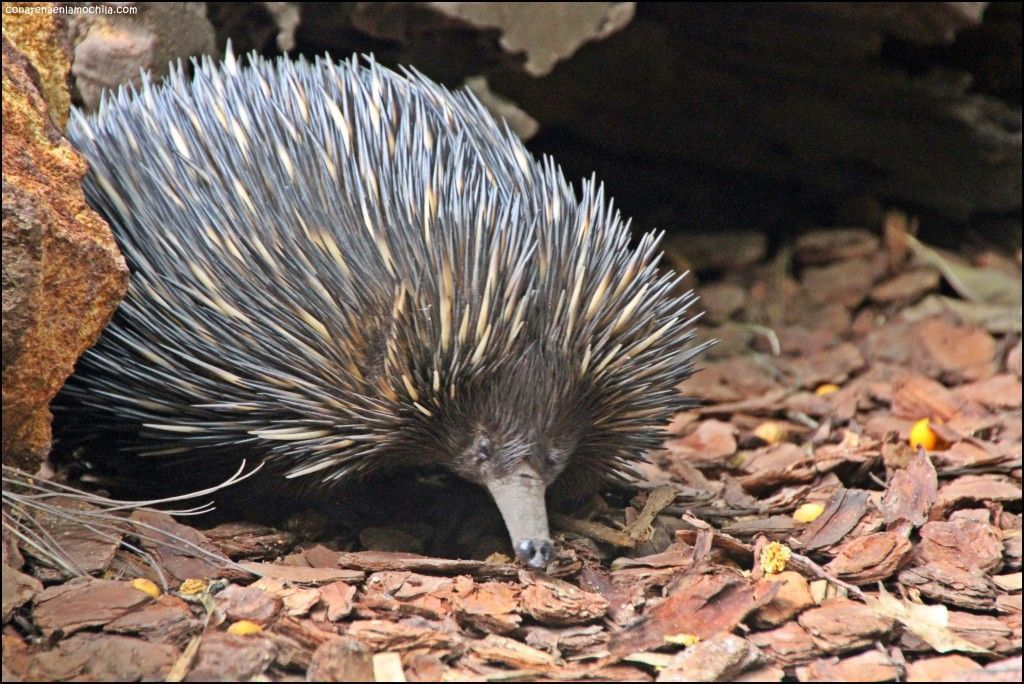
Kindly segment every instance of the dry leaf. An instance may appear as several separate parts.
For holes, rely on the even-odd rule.
[[[869,596],[869,605],[879,616],[895,620],[940,653],[955,651],[977,653],[990,653],[985,649],[977,646],[958,636],[949,629],[948,610],[944,605],[928,605],[911,603],[897,598],[886,591],[880,583],[878,598]]]
[[[978,268],[965,264],[958,258],[926,245],[907,233],[906,238],[907,242],[919,259],[939,270],[953,289],[965,299],[974,302],[1015,307],[1019,318],[1022,304],[1022,284],[1020,278],[1014,278],[998,269],[992,268]]]

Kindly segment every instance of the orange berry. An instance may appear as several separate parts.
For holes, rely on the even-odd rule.
[[[911,447],[915,449],[919,447],[923,448],[928,451],[946,449],[946,444],[930,426],[930,420],[927,418],[923,418],[914,423],[910,431],[908,440]]]

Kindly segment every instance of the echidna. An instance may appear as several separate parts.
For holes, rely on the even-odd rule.
[[[660,443],[666,420],[689,403],[677,393],[695,354],[688,310],[696,297],[672,294],[680,276],[658,273],[658,236],[647,234],[632,249],[628,227],[594,180],[584,181],[578,198],[553,160],[538,160],[468,92],[450,92],[411,69],[401,75],[368,61],[268,61],[253,55],[244,69],[229,52],[222,65],[206,58],[194,64],[191,81],[179,64],[161,84],[122,89],[104,101],[95,116],[74,115],[67,135],[89,161],[86,196],[110,223],[132,271],[128,294],[97,345],[82,357],[61,401],[77,405],[75,424],[133,458],[251,459],[255,455],[282,466],[287,478],[314,478],[325,486],[400,466],[441,465],[490,491],[502,514],[519,559],[541,568],[552,557],[544,495],[551,482],[621,481],[631,474],[629,464]]]

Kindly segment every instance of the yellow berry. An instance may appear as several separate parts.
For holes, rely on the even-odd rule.
[[[700,637],[694,634],[686,633],[679,633],[681,634],[667,635],[665,638],[665,642],[672,645],[689,647],[694,645],[700,641]]]
[[[243,636],[262,633],[263,629],[259,624],[249,620],[240,620],[230,625],[227,630],[228,633]]]
[[[780,441],[784,438],[786,432],[784,426],[772,421],[767,421],[759,425],[754,429],[753,434],[768,444],[774,444]]]
[[[840,387],[834,384],[828,383],[820,386],[815,390],[815,394],[819,396],[823,396],[829,394],[839,391]]]
[[[155,583],[148,579],[142,578],[136,578],[131,583],[134,588],[147,594],[156,600],[161,594],[161,590]]]
[[[820,503],[805,503],[798,508],[792,515],[794,521],[800,523],[808,523],[817,519],[823,513],[825,506]]]
[[[909,445],[916,450],[919,446],[927,451],[944,449],[946,445],[930,426],[930,422],[928,418],[924,418],[914,423],[909,434]]]

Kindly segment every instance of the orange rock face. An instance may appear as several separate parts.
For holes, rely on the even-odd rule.
[[[64,39],[55,20],[5,14],[3,46],[3,243],[3,463],[34,471],[50,449],[51,437],[49,403],[70,374],[79,355],[94,343],[125,293],[128,271],[107,224],[87,205],[80,186],[87,165],[52,122],[66,119],[67,110],[51,112],[51,104],[59,110],[67,97],[53,97],[52,84],[65,79],[68,69],[67,50],[42,52],[22,48],[22,44],[62,45]],[[32,58],[51,60],[37,67]]]

